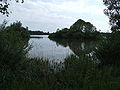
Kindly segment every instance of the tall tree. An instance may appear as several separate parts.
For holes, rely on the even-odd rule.
[[[8,3],[10,2],[7,2],[12,0],[0,0],[0,13],[1,13],[8,16],[9,14],[8,8],[10,4]],[[21,3],[25,2],[23,1],[25,0],[14,0],[17,2],[21,1]]]
[[[87,22],[81,19],[77,20],[70,28],[72,30],[83,32],[93,32],[97,31],[96,27],[92,24],[89,22]]]
[[[104,5],[107,6],[107,9],[104,10],[104,13],[109,17],[109,21],[111,26],[111,30],[114,32],[115,31],[120,31],[120,0],[103,0]]]

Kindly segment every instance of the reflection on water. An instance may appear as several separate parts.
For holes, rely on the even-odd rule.
[[[72,54],[74,54],[70,48],[68,47],[70,46],[64,47],[62,45],[56,44],[57,43],[49,39],[47,35],[39,35],[40,37],[44,37],[42,38],[31,38],[29,41],[29,42],[32,46],[32,47],[28,54],[28,57],[33,58],[40,58],[52,60],[62,60],[68,56]]]
[[[75,54],[78,56],[80,56],[82,54],[88,54],[92,52],[94,48],[97,44],[99,42],[95,41],[86,41],[76,40],[78,39],[74,40],[76,39],[71,40],[65,39],[50,39],[52,40],[56,42],[56,43],[65,47],[69,47],[74,53]]]
[[[93,49],[96,45],[96,42],[92,41],[84,41],[84,42],[79,40],[75,40],[74,38],[74,40],[62,39],[52,39],[50,40],[47,35],[40,35],[38,36],[37,34],[37,37],[44,37],[42,38],[31,38],[29,42],[32,46],[32,48],[29,52],[28,54],[30,55],[27,55],[31,58],[40,58],[52,60],[63,60],[68,56],[72,54],[74,54],[78,56],[80,56],[82,54],[87,54],[91,53]]]

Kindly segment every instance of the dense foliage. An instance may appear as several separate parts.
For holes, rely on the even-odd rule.
[[[96,49],[95,52],[95,56],[96,54],[97,59],[101,61],[101,65],[111,64],[112,65],[119,66],[120,62],[120,39],[119,41],[120,35],[120,0],[103,0],[103,1],[105,5],[106,7],[107,5],[107,9],[105,9],[105,14],[108,16],[110,24],[112,28],[111,29],[112,33],[106,37]]]
[[[119,66],[120,62],[120,42],[119,37],[120,39],[120,33],[118,32],[114,33],[113,33],[109,35],[106,39],[102,40],[100,44],[99,44],[95,50],[95,54],[98,60],[100,60],[102,66],[107,64],[116,65],[114,66]]]
[[[103,0],[104,4],[104,5],[108,8],[104,10],[104,12],[109,18],[110,25],[112,26],[111,30],[114,31],[120,31],[120,0]]]
[[[57,30],[57,32],[55,33],[50,34],[49,37],[50,38],[63,38],[72,39],[70,38],[75,39],[98,39],[100,35],[98,31],[97,31],[95,26],[93,26],[90,22],[86,22],[80,19],[78,21],[73,24],[70,28],[70,29],[65,28],[61,30]]]
[[[5,82],[6,76],[8,81],[0,88],[3,90],[24,90],[28,89],[35,90],[75,90],[81,89],[80,90],[103,90],[119,90],[120,88],[119,83],[120,85],[120,74],[119,72],[120,68],[115,67],[111,66],[106,66],[100,69],[101,68],[96,68],[95,64],[93,63],[89,57],[83,56],[80,58],[75,57],[77,56],[71,56],[67,58],[66,58],[64,63],[52,63],[52,65],[48,62],[44,61],[40,59],[33,59],[24,61],[20,67],[12,74],[10,73],[14,71],[4,71],[4,74],[2,73],[3,74],[5,78],[3,79]],[[9,81],[10,79],[11,81],[11,82]],[[14,76],[11,76],[12,75]]]
[[[9,80],[13,77],[10,77],[14,71],[16,71],[17,68],[21,61],[25,60],[27,51],[26,47],[28,47],[29,34],[27,29],[21,26],[23,25],[19,22],[16,22],[10,25],[11,26],[6,26],[6,21],[4,21],[4,23],[0,25],[0,84],[4,84],[8,82],[9,82]]]

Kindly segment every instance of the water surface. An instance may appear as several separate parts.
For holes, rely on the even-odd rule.
[[[89,54],[94,50],[92,49],[96,46],[97,42],[95,41],[83,41],[75,39],[71,40],[65,39],[50,39],[49,40],[48,35],[32,35],[32,37],[41,37],[39,38],[31,38],[29,41],[29,42],[32,46],[32,47],[28,54],[28,57],[33,58],[40,58],[52,60],[56,60],[59,61],[64,60],[64,59],[72,54],[76,55],[80,57],[80,55],[85,54]]]
[[[56,43],[56,42],[49,39],[48,36],[49,35],[34,35],[34,37],[36,36],[37,37],[42,37],[42,38],[31,38],[29,41],[29,42],[32,47],[28,54],[29,57],[32,58],[40,58],[52,60],[62,60],[66,58],[68,56],[75,53],[73,53],[73,51],[68,47],[70,46],[65,47],[61,45]],[[33,37],[33,35],[31,36]]]

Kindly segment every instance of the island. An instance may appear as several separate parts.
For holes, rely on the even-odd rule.
[[[49,34],[49,38],[57,38],[72,39],[99,39],[100,37],[100,32],[96,30],[98,29],[94,26],[94,25],[89,22],[87,22],[81,19],[77,20],[74,24],[69,27],[71,28],[65,28],[61,30],[57,29],[58,30],[54,33]]]

